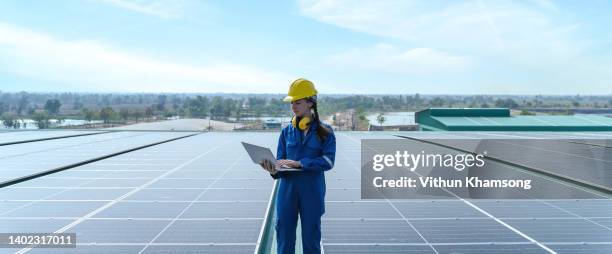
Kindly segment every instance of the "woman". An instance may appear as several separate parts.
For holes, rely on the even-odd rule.
[[[330,126],[323,124],[320,120],[317,109],[317,92],[312,82],[305,79],[297,79],[291,84],[288,95],[283,101],[291,102],[291,108],[294,114],[291,124],[282,129],[278,143],[277,156],[278,166],[303,169],[299,171],[277,171],[270,161],[261,162],[261,166],[269,172],[276,179],[281,179],[276,199],[276,214],[277,252],[283,254],[295,252],[296,229],[299,212],[301,223],[303,253],[320,253],[321,229],[321,217],[325,211],[324,205],[325,187],[324,171],[330,170],[334,166],[336,147],[335,136]]]

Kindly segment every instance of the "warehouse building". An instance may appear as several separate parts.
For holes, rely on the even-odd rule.
[[[430,108],[415,113],[415,120],[420,125],[419,129],[425,131],[612,131],[612,118],[598,115],[511,115],[509,108]]]

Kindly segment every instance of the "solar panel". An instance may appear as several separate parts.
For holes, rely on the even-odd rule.
[[[181,133],[145,132],[141,133],[125,132],[116,132],[94,135],[43,141],[5,146],[0,146],[0,183],[6,182],[23,177],[92,159],[150,144],[184,136],[189,134]]]
[[[113,252],[136,253],[200,252],[223,253],[253,253],[263,226],[273,187],[273,179],[250,161],[240,146],[240,140],[275,148],[278,133],[207,133],[116,156],[6,187],[0,189],[0,232],[77,232],[77,249],[33,249],[28,253],[109,253]],[[401,139],[388,132],[337,132],[337,153],[335,167],[326,173],[326,213],[322,219],[322,248],[327,253],[547,253],[551,250],[560,253],[609,253],[612,249],[612,202],[608,199],[520,200],[472,199],[397,199],[361,200],[360,143],[362,139]],[[56,148],[66,144],[61,142],[47,151],[39,147],[35,154],[49,156],[41,165],[53,163],[52,154],[64,162],[74,158],[55,151],[77,151]],[[417,137],[460,138],[471,137],[482,138],[483,134],[465,133],[421,133],[413,133]],[[82,158],[109,148],[81,145]],[[556,134],[497,133],[497,135],[516,135],[530,138]],[[30,161],[22,160],[24,170],[33,165]],[[588,133],[576,133],[577,138],[587,137]],[[265,232],[273,237],[274,227]],[[118,147],[120,142],[105,143]],[[20,249],[2,249],[11,253]],[[15,159],[13,166],[22,165]]]
[[[0,132],[0,146],[31,141],[50,139],[66,138],[71,137],[84,136],[99,133],[104,133],[101,131],[90,131],[60,130],[41,130],[37,131],[6,131]]]
[[[186,250],[252,253],[255,249],[274,181],[256,165],[252,164],[246,155],[234,152],[242,151],[239,141],[244,140],[270,146],[276,139],[276,135],[267,134],[255,136],[240,134],[203,134],[127,153],[0,189],[0,199],[3,205],[0,211],[1,232],[21,232],[23,225],[45,224],[49,221],[59,221],[39,230],[77,232],[77,249],[61,249],[61,253],[108,251],[129,251],[145,253]],[[180,172],[193,172],[189,179],[174,173]],[[252,170],[261,173],[256,177],[246,177]],[[214,177],[206,172],[222,172]],[[34,253],[51,249],[32,249]],[[143,175],[138,172],[149,172]]]
[[[334,172],[326,175],[328,194],[326,200],[327,211],[323,218],[323,247],[326,253],[404,253],[408,252],[423,253],[548,253],[553,250],[562,253],[571,253],[583,245],[587,251],[604,253],[611,248],[612,231],[611,224],[612,201],[608,199],[587,200],[474,200],[456,199],[430,200],[359,200],[359,184],[349,180],[359,178],[360,162],[354,159],[360,157],[360,140],[366,138],[378,138],[378,136],[337,132],[338,152]],[[418,132],[408,134],[422,138],[450,138],[456,133],[430,133]],[[457,138],[475,137],[482,138],[482,134],[462,133]],[[574,228],[577,230],[578,238],[572,238]]]
[[[458,133],[448,136],[477,138],[472,143],[466,140],[448,139],[433,139],[432,142],[472,152],[487,151],[487,157],[493,158],[539,171],[553,174],[562,177],[575,180],[612,191],[612,175],[609,171],[612,167],[612,150],[605,146],[609,139],[603,139],[607,135],[594,136],[588,139],[569,135],[577,140],[543,135],[536,140],[529,136],[518,134],[503,134],[489,135],[477,133],[468,134]],[[414,138],[407,134],[407,138]],[[423,138],[415,138],[423,140]]]

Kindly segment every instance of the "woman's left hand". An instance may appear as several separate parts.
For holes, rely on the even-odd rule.
[[[282,166],[293,168],[301,168],[302,165],[301,164],[299,161],[289,160],[282,159],[284,160],[278,160],[279,165]]]

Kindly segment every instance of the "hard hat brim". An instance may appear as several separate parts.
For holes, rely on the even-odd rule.
[[[283,101],[288,102],[292,102],[302,99],[307,98],[312,96],[286,96],[283,100]]]
[[[306,98],[310,97],[315,96],[317,95],[317,91],[315,89],[315,93],[311,95],[301,96],[287,96],[282,100],[285,102],[292,102],[297,100]]]

